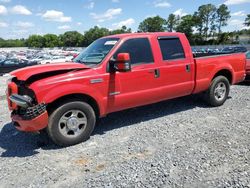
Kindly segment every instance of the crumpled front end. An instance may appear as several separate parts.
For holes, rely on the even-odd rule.
[[[25,87],[22,83],[17,81],[12,81],[15,79],[13,79],[8,83],[8,87],[6,92],[9,108],[12,111],[11,116],[13,123],[13,124],[18,130],[22,131],[31,132],[35,132],[44,129],[48,124],[48,114],[46,109],[46,105],[45,103],[37,104],[34,93],[29,89]]]

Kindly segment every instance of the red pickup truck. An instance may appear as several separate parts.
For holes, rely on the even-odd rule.
[[[70,63],[40,65],[21,69],[10,73],[14,77],[8,81],[7,97],[13,123],[18,130],[32,132],[46,129],[49,136],[57,145],[67,146],[79,143],[89,138],[95,126],[97,118],[105,116],[110,113],[174,98],[204,92],[208,103],[212,106],[221,106],[226,100],[229,93],[230,85],[243,81],[245,77],[246,55],[242,54],[223,55],[207,57],[194,58],[188,41],[184,34],[178,33],[141,33],[114,35],[102,38],[95,41]]]

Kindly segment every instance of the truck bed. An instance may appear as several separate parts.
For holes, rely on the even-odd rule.
[[[195,77],[196,82],[194,92],[192,93],[199,93],[199,92],[207,90],[209,88],[211,81],[214,77],[218,71],[224,71],[226,75],[227,73],[231,75],[231,81],[230,79],[231,84],[233,84],[241,81],[245,74],[245,68],[246,64],[245,55],[244,53],[240,53],[236,54],[216,55],[196,58],[194,58],[196,68]]]
[[[193,57],[196,58],[207,57],[211,56],[209,57],[213,56],[228,55],[233,54],[235,53],[222,52],[218,52],[220,53],[193,53]]]

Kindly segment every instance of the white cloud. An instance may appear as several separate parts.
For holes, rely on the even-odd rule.
[[[84,7],[88,9],[93,9],[95,5],[95,2],[89,2],[89,4]]]
[[[232,13],[232,16],[246,16],[245,11],[237,11],[239,12]]]
[[[0,22],[0,28],[4,28],[8,27],[8,24],[5,22]]]
[[[129,19],[116,23],[112,24],[113,27],[117,29],[122,27],[123,26],[129,27],[135,23],[135,20],[133,18],[129,18]]]
[[[186,11],[185,13],[184,10],[181,8],[177,10],[173,13],[174,15],[182,17],[187,15]]]
[[[234,5],[246,3],[250,3],[250,0],[225,0],[227,1],[223,4],[230,5]]]
[[[155,0],[153,3],[155,8],[156,7],[161,7],[159,8],[171,7],[171,4],[166,0]]]
[[[152,15],[147,15],[146,14],[145,19],[153,17],[156,17],[158,15],[156,14],[150,14]]]
[[[235,30],[249,29],[250,27],[246,27],[244,24],[244,20],[235,19],[231,19],[229,22],[229,26],[232,26],[234,29]]]
[[[63,26],[58,26],[58,29],[63,30],[67,30],[71,28],[69,25],[61,25]]]
[[[90,13],[90,16],[93,16],[91,17],[99,22],[102,22],[113,19],[116,15],[118,15],[122,13],[122,9],[120,8],[116,8],[118,9],[109,9],[105,12],[102,14]]]
[[[42,18],[46,20],[47,21],[63,22],[71,22],[72,20],[72,18],[70,17],[64,16],[64,13],[60,11],[52,10],[47,10],[43,15],[42,13]]]
[[[6,15],[8,12],[6,7],[2,5],[0,5],[0,15]]]
[[[0,3],[7,3],[11,2],[11,0],[0,0]]]
[[[22,5],[17,5],[15,6],[11,9],[11,12],[14,14],[26,15],[30,15],[33,13],[24,6]]]
[[[237,26],[241,25],[241,27],[244,23],[244,21],[242,20],[236,19],[232,19],[229,21],[229,25]]]
[[[79,26],[83,24],[81,22],[77,22],[78,27]]]
[[[30,22],[22,22],[20,21],[15,24],[17,27],[24,28],[29,28],[34,27],[34,24]]]
[[[13,30],[12,32],[20,36],[26,33],[28,33],[28,30],[24,29],[20,29],[22,30]]]
[[[121,1],[119,0],[112,0],[113,3],[117,3]]]

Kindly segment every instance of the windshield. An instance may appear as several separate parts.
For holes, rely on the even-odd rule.
[[[96,65],[97,64],[101,63],[102,61],[115,45],[119,40],[119,38],[103,38],[99,39],[94,42],[89,46],[73,60],[74,62],[83,63],[87,65],[92,64]]]

